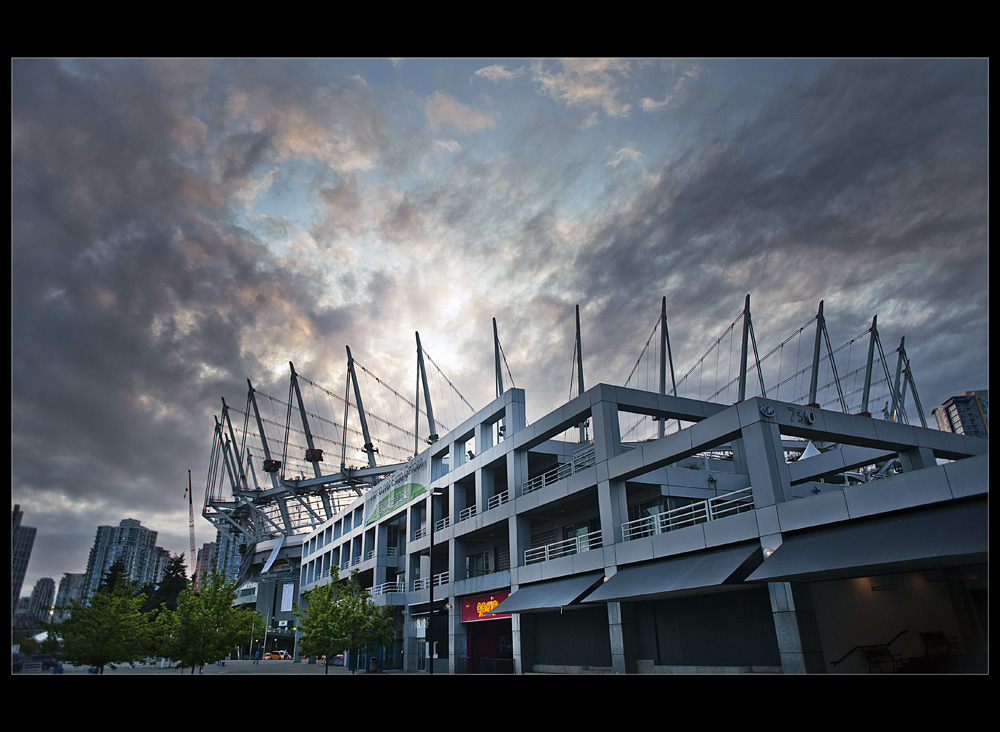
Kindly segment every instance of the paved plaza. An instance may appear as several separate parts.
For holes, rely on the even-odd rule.
[[[250,660],[225,661],[224,665],[207,665],[202,669],[195,669],[195,674],[212,675],[230,674],[245,675],[251,674],[274,675],[305,675],[322,676],[325,672],[323,665],[289,661],[262,661],[256,664]],[[129,675],[192,675],[191,668],[181,669],[163,666],[159,662],[132,667],[125,665],[112,669],[106,666],[102,675],[122,676]],[[89,668],[84,666],[76,667],[65,663],[62,670],[62,675],[89,675]],[[373,672],[356,671],[355,676],[380,676],[403,673],[399,671]],[[351,670],[340,666],[330,666],[328,675],[351,675]],[[54,675],[53,670],[19,674],[24,676],[45,675]]]

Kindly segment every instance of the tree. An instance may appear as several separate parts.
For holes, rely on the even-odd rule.
[[[146,593],[148,597],[144,608],[147,612],[164,610],[176,611],[178,598],[188,585],[187,571],[185,563],[185,557],[183,553],[177,556],[172,556],[164,569],[163,575],[159,583],[154,587],[150,587]]]
[[[113,588],[117,586],[121,580],[127,580],[127,570],[123,558],[119,557],[111,563],[108,569],[102,576],[98,586],[98,591],[109,588]]]
[[[165,648],[170,657],[177,660],[180,668],[190,667],[193,674],[195,668],[224,659],[240,641],[251,633],[252,625],[261,622],[259,613],[245,608],[234,608],[236,580],[227,580],[214,566],[196,591],[189,585],[178,595],[176,611],[162,613],[157,621],[164,638]]]
[[[28,656],[38,652],[39,644],[33,637],[24,635],[26,634],[19,632],[12,635],[12,645],[18,646],[21,652]]]
[[[51,628],[62,638],[63,656],[75,665],[94,665],[102,675],[105,666],[115,667],[126,662],[132,665],[145,653],[151,641],[152,627],[141,607],[146,599],[144,594],[136,594],[134,586],[121,572],[109,573],[109,581],[104,582],[86,605],[72,600],[69,620]]]
[[[299,621],[298,627],[299,635],[297,642],[304,656],[326,656],[328,661],[345,648],[339,630],[339,614],[336,603],[339,591],[336,583],[337,571],[335,567],[331,569],[331,582],[317,587],[304,594],[304,605],[300,607],[297,602],[293,604],[293,612]],[[328,674],[328,664],[323,672]]]
[[[340,651],[345,651],[356,656],[366,650],[389,645],[395,636],[392,605],[376,605],[365,588],[361,587],[357,579],[357,570],[353,571],[349,580],[343,582],[339,581],[339,572],[331,567],[331,578],[328,584],[315,588],[306,594],[304,608],[294,604],[293,612],[299,619],[299,643],[304,655],[325,655],[329,657]]]

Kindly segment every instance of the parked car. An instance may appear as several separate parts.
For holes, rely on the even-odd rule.
[[[55,658],[49,654],[33,654],[28,658],[26,662],[35,663],[40,663],[42,670],[48,670],[55,667],[58,664]]]
[[[270,652],[269,652],[264,655],[264,660],[286,660],[291,659],[291,655],[287,651],[283,650],[275,650]]]
[[[339,654],[327,660],[327,665],[334,666],[344,666],[344,656],[341,654]]]

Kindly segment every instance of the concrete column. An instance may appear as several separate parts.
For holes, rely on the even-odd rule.
[[[404,641],[403,645],[404,661],[404,670],[411,673],[417,671],[420,659],[424,653],[425,649],[424,637],[418,637],[417,623],[417,619],[407,615],[404,618]]]
[[[511,615],[514,670],[515,674],[523,674],[531,671],[535,663],[534,634],[534,618],[529,614],[515,613]]]
[[[451,461],[450,470],[454,470],[461,465],[465,464],[468,460],[465,447],[465,440],[451,443],[450,449]]]
[[[755,509],[759,509],[791,498],[790,475],[782,447],[780,431],[776,422],[756,421],[742,428],[742,447],[741,454],[751,484]]]
[[[387,574],[387,568],[386,564],[388,552],[387,550],[388,544],[387,538],[388,532],[388,527],[384,524],[377,524],[374,529],[375,533],[374,547],[376,563],[374,569],[374,575],[373,584],[378,585],[386,582]]]
[[[933,467],[938,465],[931,449],[926,447],[916,447],[899,453],[899,461],[904,473],[929,467]]]
[[[605,461],[621,452],[621,438],[617,403],[601,401],[594,405],[592,412],[592,432],[595,449],[595,462],[600,463]]]
[[[524,482],[528,480],[528,455],[527,451],[522,451],[512,450],[506,454],[508,488],[510,501],[520,496],[522,488]]]
[[[467,554],[465,540],[460,538],[454,538],[449,543],[449,572],[452,585],[459,580],[466,579],[466,558]]]
[[[459,606],[453,595],[449,597],[449,608],[447,612],[448,622],[447,657],[447,673],[453,674],[458,671],[457,664],[459,659],[467,658],[467,644],[465,626],[460,620],[461,615]]]
[[[476,429],[474,442],[475,446],[474,448],[476,455],[480,455],[493,446],[493,423],[488,422],[479,424]]]
[[[530,548],[531,541],[530,522],[528,518],[518,515],[512,515],[508,520],[508,531],[510,558],[510,564],[512,569],[521,567],[525,551]]]
[[[783,674],[819,674],[826,673],[810,588],[806,583],[768,583],[769,591]]]
[[[611,644],[612,664],[612,671],[616,674],[637,674],[638,666],[637,660],[638,638],[635,607],[632,603],[608,602],[609,631]]]
[[[512,400],[506,411],[505,438],[526,427],[526,414],[525,395],[523,390],[516,389],[511,392]]]
[[[623,541],[622,532],[622,525],[628,518],[628,508],[625,481],[599,480],[597,485],[599,514],[602,533],[602,545],[610,547]],[[599,473],[604,465],[598,468]]]
[[[475,498],[478,512],[487,510],[487,505],[488,499],[494,495],[493,474],[491,470],[485,469],[479,469],[475,471]]]

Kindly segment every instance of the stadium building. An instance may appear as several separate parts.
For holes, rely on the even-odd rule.
[[[376,601],[395,606],[397,640],[377,653],[380,667],[439,673],[879,673],[988,671],[988,440],[928,428],[920,411],[920,425],[908,424],[903,407],[905,383],[918,398],[902,341],[893,380],[872,320],[865,362],[839,377],[819,305],[812,362],[798,373],[810,384],[801,399],[781,400],[764,389],[764,358],[748,365],[755,348],[748,297],[742,317],[739,370],[732,399],[679,397],[667,337],[665,302],[659,322],[659,383],[652,388],[598,384],[584,390],[577,319],[578,396],[529,425],[524,389],[503,388],[497,339],[497,399],[438,436],[430,398],[426,399],[428,445],[403,462],[378,467],[369,431],[362,429],[370,465],[323,475],[304,408],[301,415],[316,478],[279,479],[266,440],[253,451],[270,462],[273,489],[251,488],[232,461],[232,497],[212,487],[206,497],[206,518],[237,527],[247,540],[288,530],[302,544],[298,593],[329,581],[333,566],[342,580],[354,571]],[[880,364],[890,395],[880,415],[868,411]],[[819,364],[829,367],[837,395],[821,406]],[[225,413],[216,431],[239,445]],[[865,385],[854,393],[841,388],[852,373]],[[297,528],[288,510],[293,504],[306,507]],[[426,378],[418,336],[418,387]],[[749,395],[755,371],[761,390]],[[354,406],[363,415],[360,392]]]

